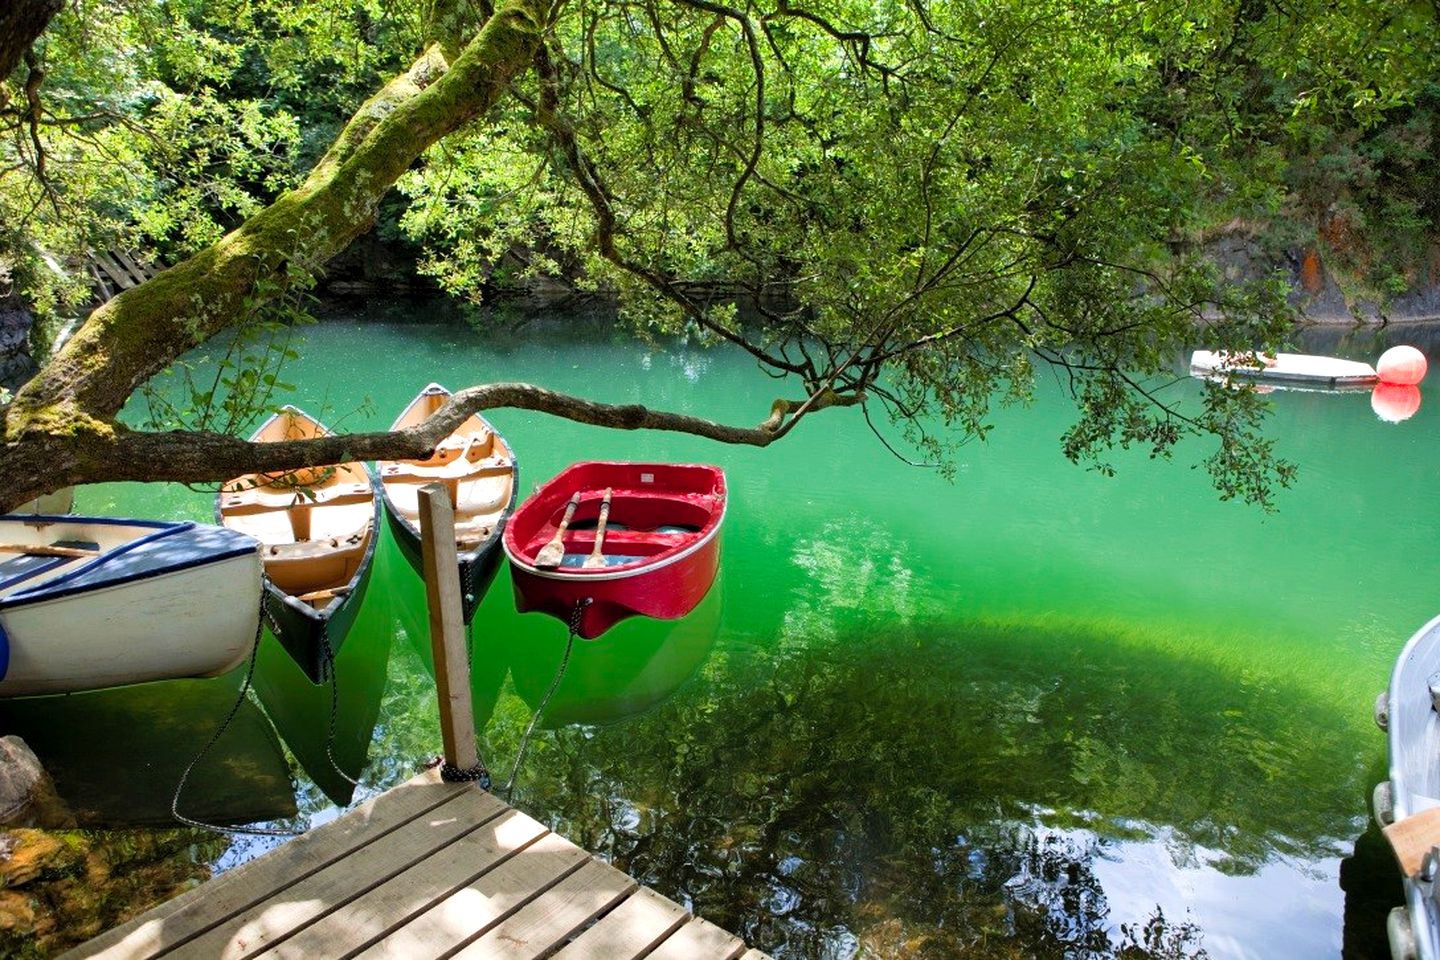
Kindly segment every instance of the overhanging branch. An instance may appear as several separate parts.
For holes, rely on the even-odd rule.
[[[107,440],[97,440],[99,458],[84,456],[62,481],[66,483],[125,480],[200,483],[222,481],[245,473],[270,472],[353,460],[422,458],[429,456],[437,444],[476,412],[506,408],[541,412],[576,422],[612,429],[679,432],[730,444],[764,447],[782,438],[799,418],[822,408],[858,404],[864,397],[827,392],[802,400],[776,400],[767,419],[753,428],[729,425],[686,414],[656,410],[637,404],[610,404],[595,402],[524,383],[497,383],[471,387],[457,392],[447,404],[419,425],[404,430],[360,433],[307,440],[255,443],[220,433],[180,431],[159,433],[120,430]]]

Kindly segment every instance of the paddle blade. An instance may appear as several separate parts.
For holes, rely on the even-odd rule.
[[[565,557],[563,541],[558,537],[545,545],[536,555],[534,563],[538,567],[557,567]]]

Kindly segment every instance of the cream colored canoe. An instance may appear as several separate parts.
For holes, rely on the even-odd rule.
[[[379,505],[372,476],[364,462],[352,462],[272,474],[250,474],[227,481],[217,497],[217,517],[225,527],[251,535],[261,542],[267,589],[266,611],[282,644],[315,682],[323,680],[360,606],[369,579],[378,531]],[[288,405],[259,428],[251,438],[252,442],[310,439],[331,433],[320,421]]]
[[[238,665],[252,650],[258,621],[261,580],[255,540],[239,534],[203,524],[94,517],[0,515],[0,696],[74,692],[164,679],[220,675]]]
[[[473,415],[436,447],[431,457],[421,460],[380,461],[378,465],[389,524],[402,551],[417,573],[422,569],[418,520],[418,490],[427,483],[440,482],[449,489],[454,507],[464,618],[468,624],[495,575],[501,552],[498,541],[505,522],[514,508],[519,473],[513,451],[501,435],[481,416]],[[421,423],[448,402],[451,392],[433,382],[417,395],[394,422],[391,429],[401,429]]]

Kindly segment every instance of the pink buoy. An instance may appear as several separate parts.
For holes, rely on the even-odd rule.
[[[1410,385],[1419,384],[1425,377],[1427,370],[1427,362],[1424,354],[1414,346],[1400,345],[1386,350],[1380,357],[1376,366],[1377,373],[1382,381],[1393,384]]]
[[[1418,387],[1412,384],[1388,383],[1383,382],[1376,385],[1372,391],[1371,402],[1372,409],[1380,420],[1391,423],[1399,423],[1409,419],[1417,412],[1421,404],[1421,393]]]

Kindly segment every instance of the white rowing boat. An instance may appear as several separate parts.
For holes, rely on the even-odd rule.
[[[1436,901],[1440,878],[1440,755],[1435,748],[1440,739],[1440,617],[1434,618],[1411,637],[1397,659],[1387,691],[1376,702],[1375,721],[1388,735],[1389,779],[1377,786],[1373,799],[1374,815],[1395,850],[1401,867],[1406,904],[1393,910],[1386,925],[1394,958],[1404,960],[1440,960],[1440,901]]]
[[[1380,381],[1376,369],[1367,363],[1327,356],[1281,353],[1269,356],[1256,352],[1230,353],[1222,351],[1197,350],[1191,356],[1191,374],[1198,377],[1216,379],[1243,378],[1280,384],[1291,384],[1333,388],[1368,387]]]
[[[209,525],[96,517],[0,515],[0,696],[74,692],[172,678],[216,676],[237,666],[252,650],[258,622],[261,581],[257,542],[251,538]]]

